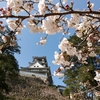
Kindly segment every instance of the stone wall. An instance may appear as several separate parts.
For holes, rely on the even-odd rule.
[[[19,76],[19,77],[15,79],[15,78],[11,80],[7,81],[7,82],[10,86],[12,89],[9,93],[10,94],[6,94],[6,96],[12,97],[15,98],[11,100],[65,100],[67,99],[65,98],[58,92],[56,87],[46,85],[46,83],[42,82],[44,81],[38,78],[34,77]],[[8,99],[10,100],[12,99]]]

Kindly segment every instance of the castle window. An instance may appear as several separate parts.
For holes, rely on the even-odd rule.
[[[46,65],[42,65],[45,67],[46,67]]]
[[[34,61],[37,61],[37,59],[34,59]]]
[[[44,59],[42,59],[41,63],[45,63]]]
[[[44,59],[41,60],[44,61]]]

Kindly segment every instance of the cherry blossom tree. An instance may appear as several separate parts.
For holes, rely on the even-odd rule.
[[[62,35],[60,42],[60,44],[58,46],[59,52],[55,51],[54,56],[54,60],[53,62],[54,64],[59,66],[59,67],[54,73],[55,76],[63,77],[64,75],[63,71],[69,69],[73,66],[78,62],[82,64],[88,64],[88,60],[87,62],[88,57],[94,57],[98,54],[100,54],[96,51],[100,50],[99,48],[100,44],[100,12],[99,7],[97,10],[93,10],[94,4],[89,1],[87,1],[87,8],[86,8],[83,10],[75,10],[73,9],[74,3],[72,0],[69,5],[68,3],[67,5],[67,0],[60,0],[55,3],[53,0],[1,0],[1,2],[6,2],[6,7],[0,8],[0,13],[1,11],[0,18],[0,27],[1,31],[4,31],[5,30],[2,19],[5,18],[8,26],[11,29],[12,33],[11,37],[7,37],[6,35],[2,35],[3,45],[2,43],[0,51],[2,54],[2,48],[5,43],[7,43],[11,45],[9,46],[14,46],[15,45],[16,35],[21,34],[21,30],[28,26],[30,32],[35,33],[44,33],[47,35],[46,36],[41,38],[41,39],[37,44],[43,45],[47,42],[47,38],[49,35],[53,35],[59,33],[63,34]],[[75,34],[80,40],[77,45],[67,39],[65,36],[70,34],[69,29],[71,28],[75,30]],[[26,19],[27,23],[27,25],[23,25],[23,23]],[[95,78],[98,82],[100,79],[100,78]],[[67,17],[67,15],[71,15],[71,18]],[[73,59],[78,59],[74,61]],[[97,72],[97,77],[98,77],[98,73]]]

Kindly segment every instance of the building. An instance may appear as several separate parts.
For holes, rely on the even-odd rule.
[[[51,74],[50,67],[48,67],[48,65],[47,60],[45,56],[41,57],[33,57],[33,61],[31,62],[29,62],[29,66],[27,67],[21,67],[20,72],[21,75],[25,75],[29,76],[36,77],[40,78],[48,84],[51,85],[53,84],[52,75]]]

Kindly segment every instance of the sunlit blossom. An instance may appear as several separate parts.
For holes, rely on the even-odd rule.
[[[95,57],[96,55],[97,54],[93,51],[91,51],[89,55],[91,57]]]
[[[60,26],[58,24],[56,21],[56,17],[58,16],[49,16],[51,17],[47,17],[47,19],[42,21],[42,27],[44,31],[45,32],[50,35],[55,34],[57,32],[62,32],[63,30],[64,29]]]
[[[53,75],[56,76],[60,77],[60,78],[64,77],[64,73],[60,72],[55,72],[55,70]]]
[[[45,44],[46,44],[47,41],[46,38],[42,38],[37,44],[39,44],[43,46]]]
[[[38,10],[40,14],[44,15],[47,9],[47,7],[45,3],[45,0],[40,0],[38,4]]]
[[[22,6],[23,0],[7,0],[7,6],[12,8],[12,12],[13,10],[15,14],[18,15],[19,11],[20,13],[21,8],[20,7]]]
[[[94,78],[95,80],[100,82],[100,73],[97,71],[95,71],[96,75]]]
[[[1,37],[4,43],[8,42],[7,41],[7,36],[2,35],[4,36]]]

